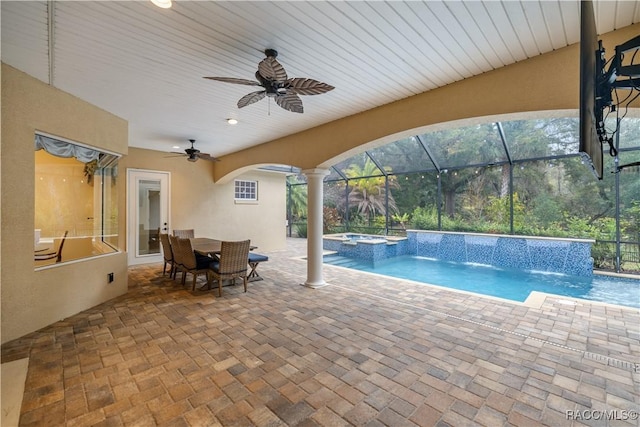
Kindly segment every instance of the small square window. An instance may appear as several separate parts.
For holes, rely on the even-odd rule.
[[[241,201],[257,201],[257,181],[235,180],[235,186],[234,199]]]

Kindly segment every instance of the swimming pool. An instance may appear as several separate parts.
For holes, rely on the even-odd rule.
[[[590,277],[581,277],[555,273],[514,270],[479,264],[444,261],[417,256],[404,255],[374,263],[361,262],[355,259],[337,255],[328,255],[323,258],[325,263],[364,271],[436,285],[517,301],[524,302],[532,291],[537,291],[551,294],[640,308],[640,280],[628,279],[597,275]]]

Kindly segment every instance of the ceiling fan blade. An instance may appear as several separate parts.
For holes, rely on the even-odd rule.
[[[258,65],[258,71],[260,75],[269,80],[274,81],[283,81],[287,80],[287,74],[282,65],[273,57],[267,57],[261,61]]]
[[[299,113],[303,113],[303,106],[302,101],[299,96],[292,92],[287,91],[285,94],[276,96],[275,100],[278,105],[284,109],[289,111]]]
[[[252,80],[238,78],[226,77],[203,77],[206,79],[214,80],[229,83],[246,85],[253,86],[260,86],[260,83],[256,81]]]
[[[263,91],[258,91],[250,93],[244,96],[239,100],[237,104],[238,108],[242,108],[246,106],[256,102],[262,99],[266,96],[266,91],[262,90]]]
[[[313,79],[305,78],[293,78],[285,81],[285,86],[289,90],[297,94],[304,95],[314,95],[321,94],[325,93],[334,89],[334,87],[330,85]]]
[[[198,157],[204,160],[213,161],[219,161],[221,160],[217,158],[206,153],[200,153],[199,152]]]

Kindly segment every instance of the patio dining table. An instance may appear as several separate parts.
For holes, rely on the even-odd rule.
[[[192,238],[190,239],[194,252],[203,255],[215,255],[220,253],[221,249],[222,241],[220,240],[209,238],[199,237],[201,238]],[[253,250],[257,248],[256,246],[250,246],[250,250]]]
[[[193,250],[197,253],[205,256],[212,255],[219,253],[221,249],[221,245],[222,241],[220,240],[209,238],[192,238],[190,239]]]

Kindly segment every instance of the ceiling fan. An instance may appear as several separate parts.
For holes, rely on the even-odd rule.
[[[202,159],[212,161],[219,161],[219,159],[210,155],[205,153],[201,153],[198,149],[194,148],[194,143],[197,142],[193,139],[190,139],[191,147],[184,150],[185,154],[174,152],[172,153],[179,154],[182,156],[186,156],[188,161],[192,162],[196,162],[198,159]]]
[[[298,95],[313,95],[322,94],[334,89],[331,85],[308,78],[288,78],[283,66],[276,59],[278,52],[273,49],[265,49],[266,58],[261,61],[255,74],[257,81],[238,78],[224,77],[204,77],[204,78],[223,82],[253,86],[262,86],[262,90],[249,93],[240,99],[237,104],[239,109],[263,99],[266,96],[274,99],[279,106],[286,110],[299,113],[303,113],[302,101]]]

